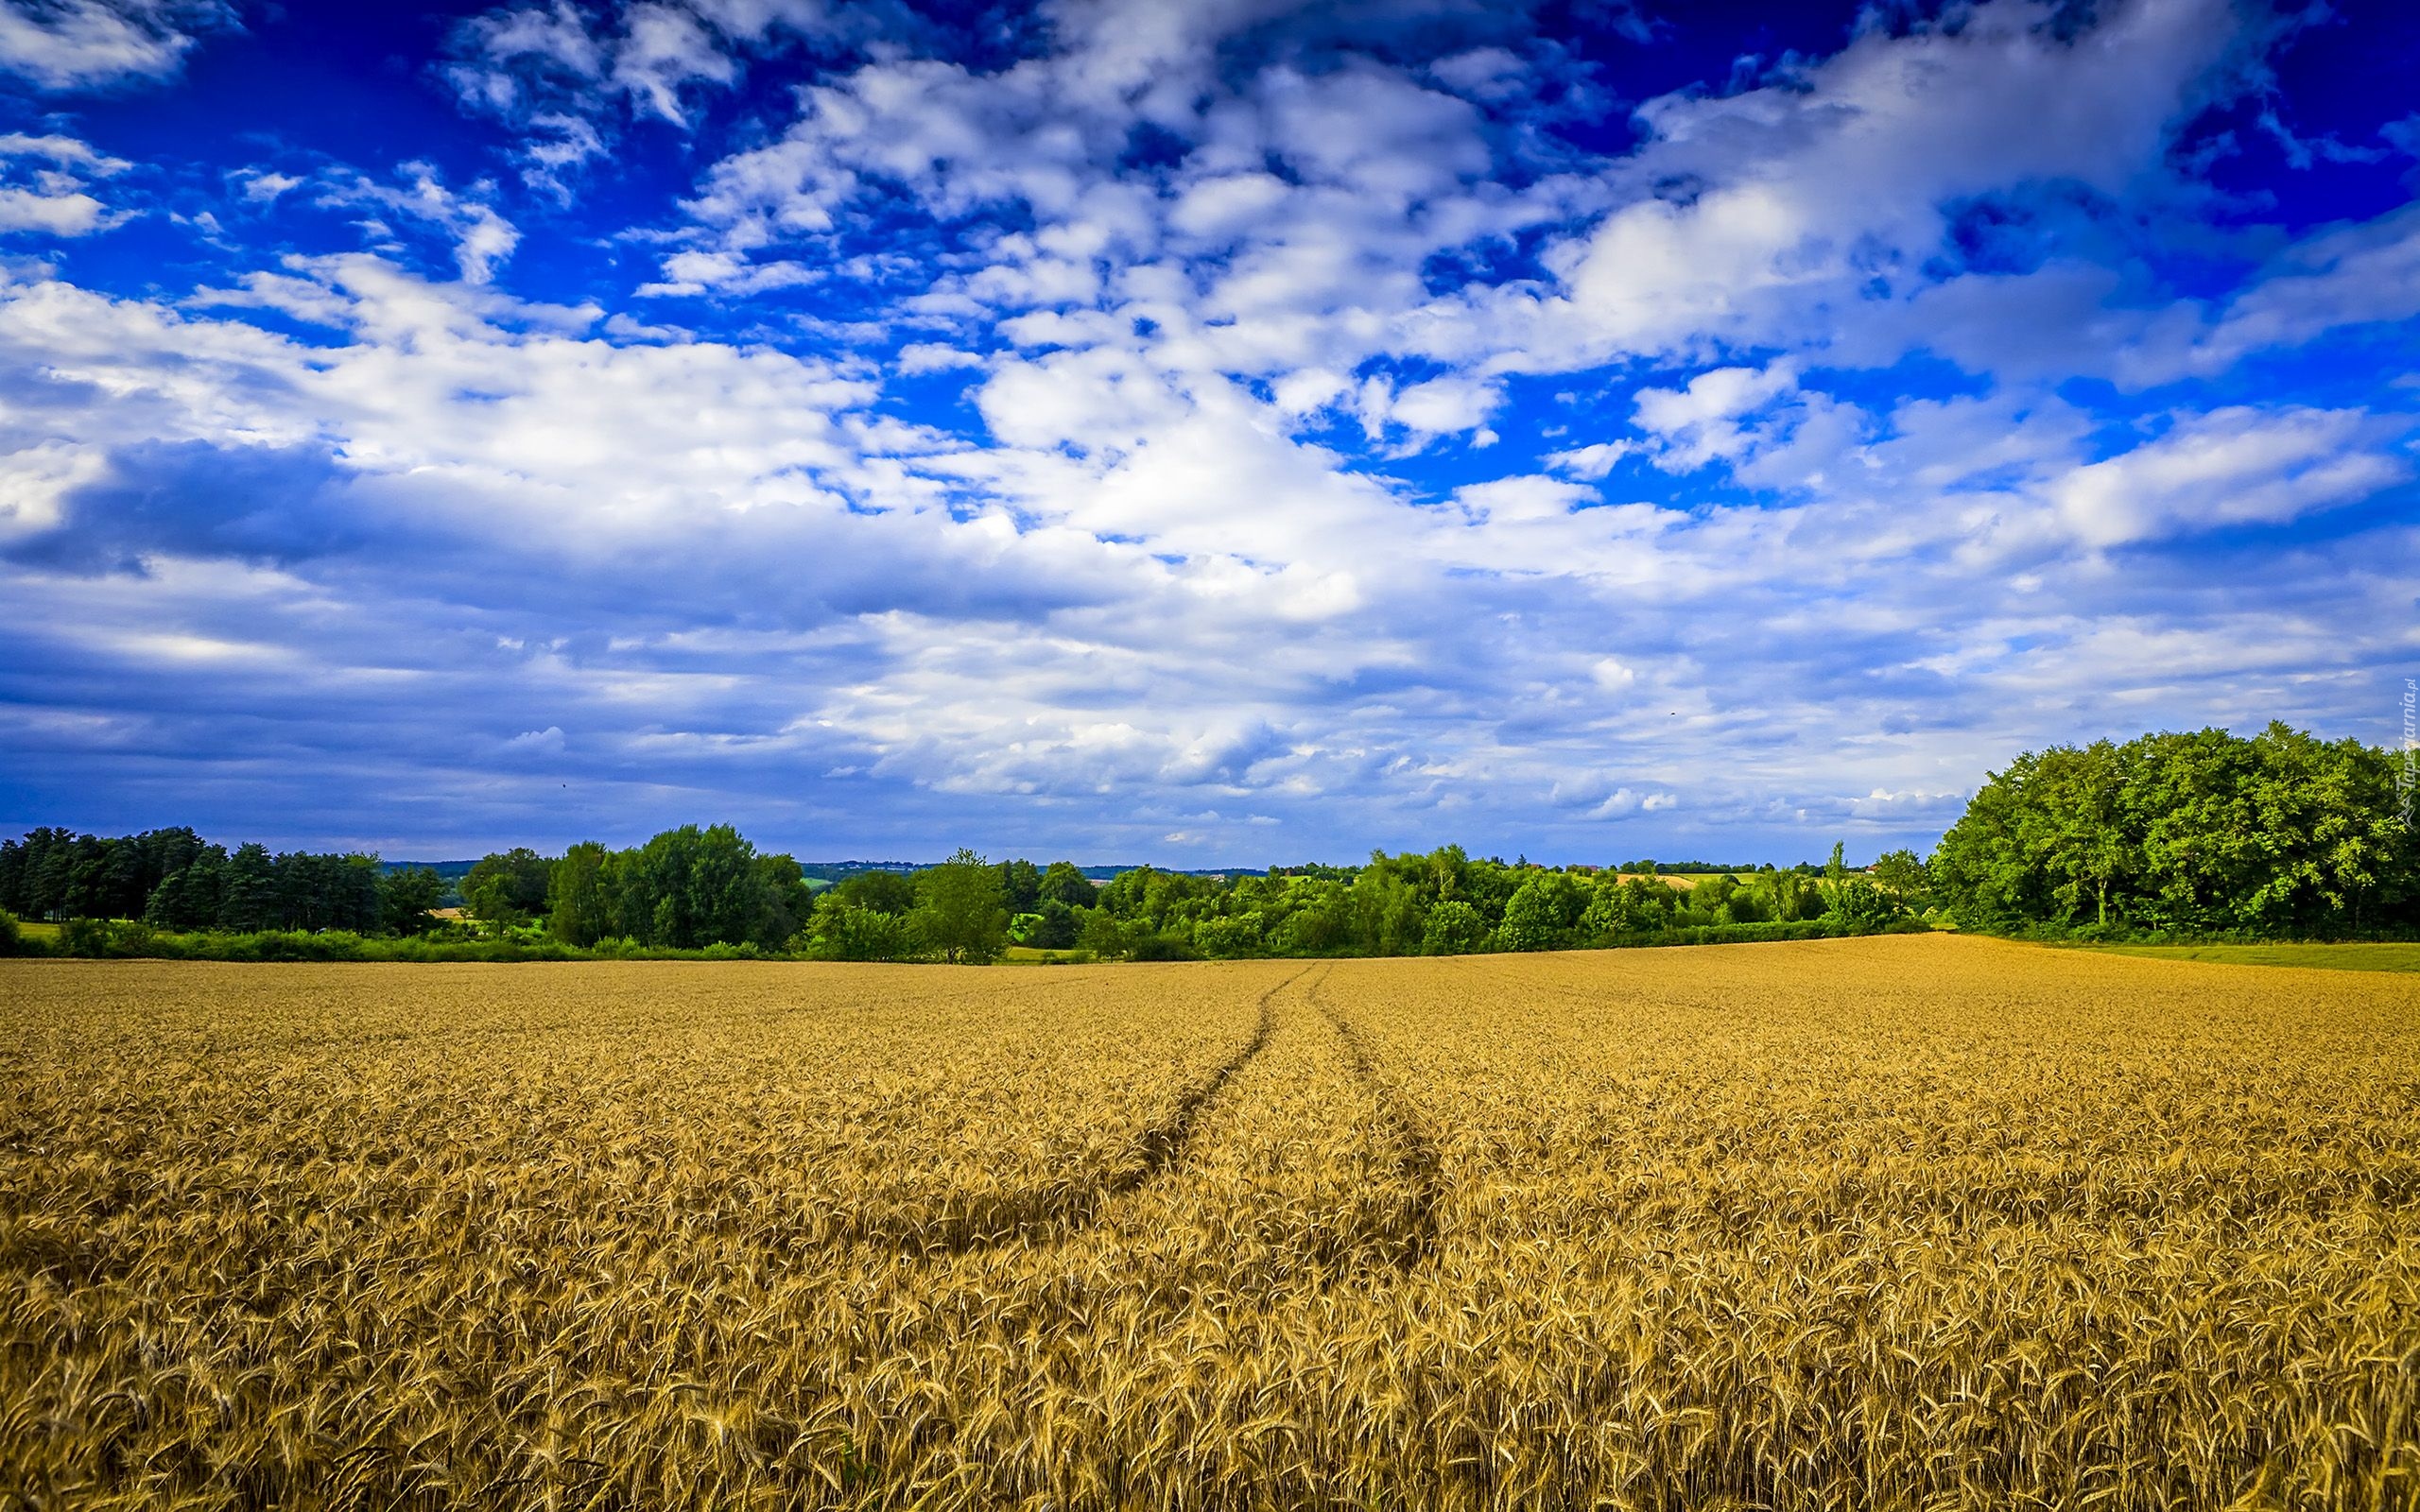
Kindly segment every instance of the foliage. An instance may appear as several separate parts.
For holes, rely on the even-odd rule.
[[[1014,932],[1020,943],[1045,950],[1063,950],[1076,946],[1080,937],[1083,919],[1076,909],[1057,897],[1043,897],[1033,912],[1018,916]]]
[[[2420,853],[2399,813],[2390,753],[2348,740],[2328,744],[2275,722],[2250,740],[2216,729],[2028,752],[1986,782],[1937,849],[1928,868],[1930,891],[1948,915],[1965,927],[1998,931],[2090,929],[2106,936],[2147,931],[2255,937],[2338,937],[2407,933],[2420,927]]]
[[[465,909],[473,917],[493,924],[508,926],[525,923],[546,913],[552,865],[528,848],[519,848],[485,856],[471,868],[459,886]]]
[[[444,895],[444,882],[435,870],[426,868],[407,867],[386,871],[379,879],[380,900],[380,920],[387,932],[401,936],[417,936],[426,933],[437,921],[430,916]]]
[[[1900,849],[1885,852],[1876,859],[1870,870],[1875,885],[1890,894],[1900,908],[1920,910],[1927,903],[1929,880],[1924,862],[1910,850]]]
[[[462,885],[479,926],[440,925],[429,914],[443,880],[426,868],[381,868],[372,856],[275,855],[257,844],[227,851],[175,830],[113,841],[38,830],[0,853],[0,883],[47,898],[97,899],[91,878],[160,874],[135,916],[163,936],[213,931],[248,936],[337,930],[363,936],[422,935],[450,946],[465,936],[538,950],[543,936],[568,951],[684,954],[719,946],[844,960],[994,960],[1008,943],[1133,960],[1448,954],[1598,947],[1728,925],[1833,917],[1841,934],[1877,930],[1900,914],[1906,888],[1876,893],[1859,879],[1821,880],[1811,868],[1651,879],[1469,856],[1460,848],[1372,856],[1360,867],[1302,866],[1224,877],[1135,868],[1098,885],[1071,863],[984,862],[968,851],[920,871],[863,867],[817,896],[788,855],[763,855],[732,826],[682,827],[623,850],[586,841],[551,859],[526,850],[493,853],[471,867]],[[118,954],[136,950],[127,939],[82,934],[77,939]],[[1858,906],[1841,916],[1834,904],[1854,895]]]
[[[1202,955],[1213,958],[1231,958],[1260,954],[1263,949],[1264,918],[1259,913],[1253,913],[1210,918],[1199,921],[1194,932],[1194,946]]]
[[[680,951],[746,944],[764,952],[782,949],[799,931],[815,903],[796,863],[788,855],[763,855],[732,826],[687,826],[659,833],[642,846],[614,852],[593,843],[574,846],[549,868],[547,930],[556,937],[578,947],[605,938],[629,938],[648,948]]]
[[[829,891],[824,900],[870,909],[884,914],[904,915],[915,908],[917,896],[916,884],[911,874],[891,870],[870,870],[852,875]]]
[[[1072,910],[1096,906],[1098,901],[1098,887],[1071,861],[1052,862],[1043,872],[1037,887],[1037,904],[1056,902]]]
[[[15,915],[0,908],[0,958],[30,954],[28,942]]]
[[[921,939],[946,962],[982,964],[995,960],[1007,943],[1007,916],[1000,873],[969,849],[960,849],[946,861],[916,874],[917,905],[911,917]]]
[[[825,960],[870,962],[908,960],[922,954],[923,944],[911,919],[904,914],[894,914],[843,901],[835,901],[820,904],[813,919],[813,945],[816,955]]]
[[[1427,910],[1423,932],[1422,950],[1426,954],[1463,954],[1484,950],[1489,942],[1490,931],[1484,916],[1473,905],[1460,899],[1443,899]]]

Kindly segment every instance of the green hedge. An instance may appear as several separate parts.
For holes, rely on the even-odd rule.
[[[733,960],[779,958],[747,945],[716,945],[686,951],[641,947],[628,940],[607,940],[587,951],[542,937],[467,940],[366,936],[345,931],[268,931],[243,933],[185,933],[155,930],[137,921],[75,919],[61,925],[54,954],[89,958],[150,958],[240,962],[495,962],[643,959]]]
[[[808,957],[722,943],[687,951],[646,947],[629,939],[606,939],[585,950],[536,936],[475,940],[366,936],[347,932],[267,931],[249,933],[185,933],[155,930],[138,921],[75,919],[61,925],[55,944],[47,953],[19,930],[13,918],[0,912],[0,954],[50,954],[88,958],[150,958],[237,962],[495,962],[625,960],[784,960]],[[1931,927],[1919,919],[1900,919],[1877,930],[1851,932],[1828,919],[1812,920],[1691,926],[1616,936],[1589,948],[1634,948],[1782,941],[1837,937],[1852,933],[1926,933]],[[1178,941],[1149,936],[1137,945],[1133,959],[1188,959],[1194,954]],[[2179,943],[2160,936],[2141,942]],[[2083,939],[2080,930],[2060,937]]]

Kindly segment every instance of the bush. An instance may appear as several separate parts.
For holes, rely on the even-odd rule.
[[[1460,900],[1445,900],[1431,907],[1425,921],[1422,953],[1429,954],[1461,954],[1483,951],[1489,942],[1490,931],[1485,919],[1476,907]]]
[[[1183,939],[1167,934],[1143,934],[1133,937],[1128,942],[1126,953],[1128,959],[1135,961],[1178,961],[1197,959],[1195,951]]]
[[[155,954],[155,931],[139,920],[72,919],[62,923],[58,936],[57,953],[63,955],[93,958],[122,958]]]
[[[1194,932],[1195,945],[1202,954],[1215,958],[1233,958],[1259,954],[1262,949],[1263,917],[1254,912],[1242,915],[1206,919],[1200,921]]]
[[[12,956],[32,954],[28,941],[24,936],[15,915],[0,908],[0,957]]]
[[[819,908],[812,920],[816,954],[821,959],[851,961],[892,961],[910,958],[923,953],[924,944],[910,918],[837,901]]]

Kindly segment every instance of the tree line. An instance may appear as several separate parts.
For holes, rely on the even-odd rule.
[[[1831,866],[1700,875],[1689,887],[1661,880],[1654,861],[1631,863],[1630,873],[1471,857],[1457,846],[1424,854],[1374,852],[1367,865],[1273,868],[1267,874],[1201,875],[1140,868],[1098,884],[1071,862],[988,861],[967,850],[915,871],[861,870],[819,893],[791,855],[761,853],[731,825],[680,827],[627,850],[582,842],[552,857],[522,848],[485,855],[460,879],[463,922],[434,918],[444,882],[428,868],[385,868],[372,854],[272,853],[257,844],[228,850],[180,828],[112,839],[45,828],[0,846],[0,909],[35,919],[127,921],[113,932],[78,930],[70,946],[97,954],[166,949],[147,931],[214,933],[264,942],[253,954],[325,955],[331,947],[270,940],[274,934],[411,938],[435,947],[486,940],[524,953],[640,954],[718,950],[841,960],[990,962],[1012,946],[1128,959],[1424,954],[1544,950],[1695,935],[1744,938],[1871,931],[1907,916],[1915,901],[1906,889],[1847,871],[1836,849]]]
[[[376,856],[357,853],[272,852],[255,842],[229,850],[180,826],[111,838],[43,827],[0,845],[0,909],[29,919],[137,919],[157,929],[233,933],[340,930],[360,934],[419,935],[434,925],[431,914],[444,892],[442,880],[428,868],[382,868]]]
[[[2278,722],[2247,739],[2215,728],[2030,751],[1989,778],[1939,844],[1928,868],[1930,890],[1941,911],[1965,928],[2094,936],[2163,935],[2265,938],[2410,936],[2420,927],[2420,859],[2398,786],[2399,755],[2349,739],[2327,743]]]
[[[1365,865],[1272,867],[1266,874],[1201,875],[1137,868],[1098,884],[1071,862],[988,861],[966,850],[915,871],[860,870],[820,891],[792,856],[761,852],[731,825],[683,826],[623,850],[584,842],[550,857],[524,848],[485,855],[460,881],[467,924],[434,918],[445,884],[426,868],[384,868],[375,856],[222,847],[180,827],[112,839],[45,828],[0,845],[0,911],[31,919],[130,920],[147,930],[499,940],[519,951],[614,954],[725,951],[850,960],[994,960],[1012,945],[1124,959],[1429,954],[1876,932],[1928,918],[2001,933],[2272,937],[2408,936],[2420,927],[2420,855],[2403,814],[2395,756],[2352,740],[2328,743],[2278,723],[2247,739],[2216,729],[2028,752],[1989,778],[1927,861],[1903,849],[1852,872],[1836,846],[1828,865],[1703,870],[1700,864],[1552,868],[1468,855],[1461,847],[1371,857]]]

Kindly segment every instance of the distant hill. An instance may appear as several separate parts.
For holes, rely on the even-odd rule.
[[[425,868],[436,872],[444,885],[439,905],[443,908],[456,908],[461,906],[460,883],[477,863],[475,859],[432,861],[383,860],[378,864],[382,872],[411,868]]]

